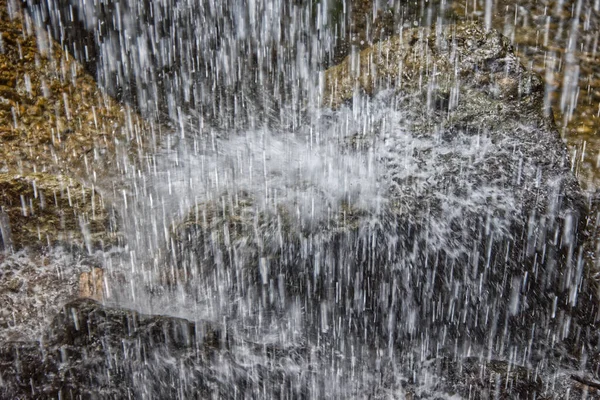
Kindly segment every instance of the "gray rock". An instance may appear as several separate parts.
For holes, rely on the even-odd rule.
[[[135,397],[140,399],[145,393],[164,398],[174,398],[181,394],[186,398],[204,398],[216,388],[216,382],[211,382],[211,368],[218,364],[211,362],[227,344],[226,338],[219,327],[208,323],[194,323],[177,318],[142,315],[130,310],[106,307],[92,300],[80,299],[66,304],[48,328],[41,342],[5,342],[0,347],[0,398],[6,399],[45,398],[105,398],[118,399]]]
[[[199,203],[185,222],[175,226],[168,271],[186,271],[166,278],[168,282],[182,280],[201,297],[213,293],[234,319],[238,310],[228,306],[240,300],[251,309],[284,312],[291,307],[303,307],[308,331],[339,331],[361,337],[376,348],[394,343],[399,350],[421,345],[433,352],[475,348],[503,357],[516,350],[529,362],[541,359],[552,341],[592,351],[585,333],[594,322],[596,303],[580,249],[587,208],[551,116],[543,113],[544,88],[538,76],[522,67],[504,36],[472,24],[458,26],[406,30],[400,35],[349,57],[325,73],[324,105],[334,108],[307,122],[306,130],[299,128],[292,138],[272,134],[262,159],[255,156],[263,147],[252,148],[253,138],[231,136],[216,142],[216,154],[203,154],[204,163],[221,171],[220,193],[210,193],[219,200]],[[303,153],[308,146],[309,128],[319,132],[323,145],[311,154]],[[248,178],[247,169],[263,171],[258,179]],[[263,178],[274,195],[266,196]]]

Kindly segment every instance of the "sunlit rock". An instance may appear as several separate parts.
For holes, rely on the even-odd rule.
[[[81,65],[47,34],[45,28],[27,14],[22,14],[18,2],[1,0],[0,8],[0,172],[18,173],[45,172],[56,173],[96,182],[100,184],[119,175],[123,167],[123,158],[139,149],[142,140],[139,134],[143,124],[136,114],[104,93]]]
[[[598,98],[600,86],[597,51],[595,40],[600,24],[600,9],[594,4],[570,0],[557,3],[548,1],[504,2],[486,2],[485,12],[480,8],[467,7],[459,2],[449,2],[448,6],[453,15],[453,20],[477,20],[487,24],[501,32],[511,40],[522,63],[540,74],[546,86],[545,107],[552,108],[562,135],[569,146],[573,159],[578,180],[585,191],[595,191],[600,185],[598,169],[596,162],[598,143]]]
[[[92,270],[88,272],[82,272],[79,277],[79,296],[85,298],[89,298],[98,301],[102,301],[105,295],[104,285],[105,285],[104,277],[104,273],[103,269],[95,267],[97,268],[92,268]]]

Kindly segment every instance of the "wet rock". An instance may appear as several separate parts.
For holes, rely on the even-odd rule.
[[[582,398],[595,399],[599,398],[598,384],[594,379],[572,370],[561,370],[549,375],[541,371],[507,361],[495,359],[489,360],[482,357],[476,357],[471,356],[456,359],[440,358],[430,360],[423,364],[420,374],[406,384],[408,398],[417,399],[457,398],[474,399],[514,399],[531,400],[536,399],[551,400],[561,400],[571,398]]]
[[[61,244],[72,247],[77,247],[90,251],[107,246],[116,242],[115,214],[106,209],[103,199],[95,190],[63,176],[56,176],[40,173],[25,175],[0,173],[0,209],[2,213],[0,236],[0,245],[5,248],[18,249],[28,246],[37,248]]]
[[[571,389],[569,392],[556,396],[556,398],[561,400],[576,397],[594,399],[600,398],[600,383],[596,378],[581,375],[581,373],[576,372],[571,374],[559,374],[556,378],[555,376],[556,381],[560,383],[567,382]]]
[[[477,399],[519,399],[526,400],[555,398],[558,393],[563,393],[568,390],[568,386],[556,385],[550,394],[545,385],[549,382],[544,382],[540,375],[534,370],[502,360],[487,360],[475,357],[464,357],[456,360],[447,358],[438,358],[426,362],[420,374],[408,385],[409,391],[413,399],[429,399],[440,398],[440,394],[450,397]]]
[[[315,372],[306,367],[309,353],[298,349],[249,343],[237,340],[223,325],[206,321],[193,322],[175,317],[144,315],[131,310],[103,306],[91,299],[80,299],[66,304],[47,329],[42,340],[33,342],[13,341],[0,343],[0,399],[59,398],[99,398],[122,399],[151,397],[170,398],[217,398],[232,399],[253,396],[264,398],[304,398],[327,397],[328,392],[320,380],[315,382]],[[345,388],[341,387],[334,390],[344,394]]]
[[[91,346],[100,341],[106,340],[116,345],[122,340],[137,339],[149,346],[165,344],[174,348],[187,348],[195,346],[197,340],[201,340],[208,348],[219,348],[226,338],[217,327],[207,323],[197,325],[187,320],[169,317],[141,315],[131,310],[103,306],[99,303],[91,299],[79,299],[66,304],[63,309],[54,319],[46,334],[47,343],[56,345],[82,347]]]
[[[448,7],[438,0],[429,1],[425,3],[409,2],[380,2],[372,0],[335,0],[327,3],[329,7],[327,25],[335,34],[336,39],[333,50],[326,56],[325,65],[330,66],[338,64],[353,51],[360,51],[370,47],[379,42],[387,39],[398,34],[405,29],[420,26],[429,26],[436,22],[441,23],[446,16]]]
[[[89,67],[104,89],[114,97],[133,106],[150,120],[168,118],[177,124],[192,114],[201,118],[193,118],[192,126],[203,125],[198,120],[211,121],[224,130],[238,129],[243,119],[245,125],[266,121],[281,111],[292,98],[297,101],[295,92],[299,87],[287,81],[287,77],[292,76],[297,54],[306,54],[309,67],[316,68],[322,61],[324,50],[317,55],[306,49],[312,48],[311,35],[316,32],[317,13],[327,2],[300,0],[279,3],[275,5],[258,2],[241,3],[236,0],[222,0],[217,4],[208,0],[184,4],[174,1],[158,3],[146,0],[133,3],[109,1],[83,3],[72,0],[56,0],[49,11],[47,1],[27,0],[27,11],[50,30],[56,39],[71,49],[76,48],[75,56]],[[159,51],[156,42],[173,51],[172,55]],[[368,18],[365,14],[359,13],[363,24]],[[259,15],[270,15],[269,20],[254,17]],[[337,14],[341,15],[340,2],[336,2]],[[325,41],[317,47],[330,47]],[[243,26],[244,34],[235,34]],[[304,80],[309,77],[302,73],[300,79]],[[392,22],[386,18],[386,28]],[[205,21],[200,26],[195,23],[200,20]],[[361,0],[355,3],[373,3]],[[180,85],[185,80],[189,85]],[[325,30],[331,32],[329,25]]]
[[[137,114],[106,95],[79,63],[48,35],[47,26],[39,19],[21,11],[21,2],[0,0],[0,246],[2,262],[0,273],[0,301],[4,305],[0,321],[0,336],[4,339],[37,337],[43,324],[67,301],[78,296],[78,276],[98,265],[99,260],[86,260],[94,252],[112,247],[119,241],[116,225],[117,217],[112,206],[115,200],[109,196],[115,187],[128,188],[121,179],[125,164],[136,159],[142,136],[135,136],[145,129]]]
[[[323,111],[325,122],[315,128],[326,145],[322,153],[303,152],[310,144],[284,142],[292,151],[281,150],[276,134],[269,138],[273,153],[268,150],[256,165],[249,139],[226,138],[216,143],[219,159],[237,180],[220,179],[221,192],[214,201],[197,204],[183,224],[175,226],[164,271],[172,271],[172,281],[187,275],[193,282],[189,287],[199,298],[212,297],[219,306],[235,315],[238,301],[250,308],[276,314],[292,307],[303,307],[305,324],[320,332],[339,331],[360,337],[376,348],[393,342],[399,350],[420,345],[433,351],[475,347],[506,358],[510,348],[531,356],[534,363],[544,359],[549,336],[581,357],[593,350],[596,302],[580,247],[587,208],[552,118],[543,111],[544,88],[539,77],[519,64],[506,37],[472,23],[458,26],[411,29],[348,58],[325,73],[323,105],[335,110]],[[265,195],[262,181],[253,186],[243,169],[228,168],[241,160],[261,171],[273,196]],[[347,123],[354,129],[341,135],[334,127]],[[311,167],[288,167],[281,164],[300,165],[312,162]],[[298,137],[311,137],[313,131],[299,132]],[[352,182],[356,189],[343,189],[345,182]],[[342,170],[318,169],[340,165]],[[360,170],[358,163],[374,167]],[[202,160],[212,166],[209,154]]]
[[[464,397],[481,398],[512,399],[534,399],[540,397],[544,390],[541,377],[533,370],[501,360],[486,361],[472,357],[463,359],[458,362],[447,359],[441,361],[439,366],[440,376],[444,377],[441,386],[446,385],[452,387],[444,389],[445,392],[459,394]]]
[[[14,252],[0,252],[0,302],[2,306],[0,313],[0,341],[11,340],[32,340],[39,337],[47,324],[58,312],[64,303],[78,297],[78,286],[77,276],[94,268],[94,260],[75,255],[71,252],[59,247],[45,251],[31,249]]]
[[[138,150],[142,136],[136,136],[135,130],[142,129],[143,124],[136,114],[104,93],[81,65],[47,34],[45,25],[26,14],[22,14],[17,2],[2,0],[0,4],[0,72],[0,168],[0,172],[26,174],[37,172],[61,174],[82,180],[94,181],[99,187],[103,183],[120,175],[122,166],[116,161]],[[112,182],[107,185],[112,190]]]
[[[104,284],[105,286],[104,277],[104,273],[103,269],[95,267],[89,272],[84,272],[80,274],[79,279],[79,296],[85,298],[90,298],[97,301],[102,301],[104,298]]]
[[[226,346],[226,337],[219,326],[205,322],[194,323],[177,318],[143,315],[131,310],[105,307],[92,300],[80,299],[67,304],[47,329],[43,342],[4,342],[0,346],[0,399],[48,398],[103,398],[122,399],[147,395],[169,398],[180,396],[188,398],[204,398],[215,394],[225,395],[209,369],[219,363],[215,360]]]
[[[518,59],[512,52],[509,40],[495,31],[487,32],[477,24],[465,24],[454,26],[403,30],[402,34],[382,42],[355,55],[347,57],[342,63],[326,71],[323,104],[334,108],[352,99],[356,90],[372,94],[388,88],[394,88],[402,93],[415,95],[421,92],[426,96],[426,107],[432,111],[445,112],[458,106],[473,107],[485,101],[489,112],[494,111],[493,116],[499,112],[508,114],[507,110],[493,110],[494,105],[499,106],[504,102],[504,106],[526,106],[526,110],[541,117],[543,113],[543,87],[540,77],[521,66]],[[442,119],[461,119],[451,115],[441,115]],[[459,93],[463,100],[458,100]],[[479,95],[486,96],[480,100]]]
[[[199,112],[206,118],[222,119],[223,123],[233,123],[231,114],[247,108],[257,109],[256,95],[250,102],[238,97],[241,92],[256,94],[257,86],[250,83],[246,76],[260,77],[257,54],[261,51],[257,43],[265,39],[263,35],[240,35],[232,44],[226,44],[224,33],[234,31],[245,23],[255,11],[258,15],[271,9],[259,3],[248,5],[225,0],[216,5],[209,0],[181,5],[175,1],[160,3],[145,0],[135,4],[109,0],[98,3],[82,3],[70,0],[57,0],[50,11],[45,1],[29,0],[26,7],[34,17],[50,27],[56,40],[64,40],[69,48],[77,49],[76,57],[87,66],[110,95],[139,109],[146,117],[180,119],[182,110],[175,107],[174,99],[185,108]],[[227,69],[236,70],[235,64],[247,70],[243,76],[233,72],[224,76],[220,72],[224,66],[213,64],[209,59],[222,50],[229,59]],[[295,18],[303,18],[300,10],[294,10],[295,2],[287,2],[272,10],[291,19],[290,14],[296,13]],[[173,56],[167,56],[156,49],[157,41],[176,52]],[[282,66],[291,59],[289,54],[279,58],[273,50],[273,61]],[[279,68],[267,62],[263,71],[273,73]],[[191,83],[185,90],[178,82],[183,79]],[[131,51],[135,48],[144,48],[144,55],[138,51]],[[172,12],[182,5],[186,11]],[[195,25],[197,20],[206,21],[200,26]],[[84,46],[91,46],[86,55]],[[239,109],[239,100],[245,105]],[[176,43],[184,44],[185,50]],[[286,53],[296,54],[289,49]],[[192,38],[192,32],[199,34]],[[289,43],[296,42],[291,37]],[[123,52],[123,48],[132,49]],[[65,16],[69,23],[64,23]]]
[[[401,5],[397,10],[391,6],[379,4],[371,0],[361,0],[349,1],[337,0],[332,2],[328,2],[329,10],[327,10],[327,27],[333,31],[338,39],[335,43],[333,50],[325,61],[325,65],[336,65],[354,49],[361,50],[370,46],[395,34],[398,27],[402,26],[402,20],[408,10],[414,11],[416,7],[412,4]]]
[[[597,53],[594,50],[593,39],[600,26],[600,10],[592,4],[585,3],[579,4],[570,0],[559,3],[549,0],[520,2],[505,0],[493,3],[491,26],[510,38],[522,63],[540,74],[546,85],[546,107],[552,108],[563,137],[566,139],[572,153],[578,153],[573,158],[578,179],[585,190],[595,191],[600,185],[600,175],[594,160],[600,147],[597,134],[600,129],[597,113],[597,102],[591,99],[598,98],[600,85]],[[479,10],[453,3],[448,5],[453,11],[455,20],[473,19],[483,21],[485,15]],[[536,40],[537,32],[544,32],[544,41]],[[580,46],[576,48],[572,46],[575,33]],[[587,93],[583,96],[568,95],[576,92]]]

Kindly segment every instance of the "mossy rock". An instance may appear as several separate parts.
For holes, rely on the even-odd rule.
[[[114,230],[114,214],[107,210],[101,196],[92,188],[87,187],[67,177],[40,173],[25,175],[4,174],[0,174],[0,242],[3,246],[17,249],[29,246],[36,247],[60,244],[91,249],[100,248],[116,241]]]

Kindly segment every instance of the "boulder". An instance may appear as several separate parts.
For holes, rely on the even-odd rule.
[[[445,393],[451,395],[457,395],[461,398],[496,399],[527,399],[544,398],[544,383],[541,377],[528,368],[501,360],[488,360],[476,357],[466,357],[457,359],[441,358],[430,360],[425,367],[437,379],[433,379],[428,387],[423,387],[414,391],[413,398],[421,399],[430,398],[436,393]],[[556,391],[561,391],[561,387]],[[419,387],[418,383],[414,386]]]
[[[596,299],[581,249],[587,207],[551,115],[543,112],[544,87],[539,77],[519,64],[506,37],[473,24],[404,30],[401,34],[350,56],[324,73],[321,111],[307,117],[307,124],[292,133],[248,134],[215,139],[215,153],[202,153],[202,165],[219,171],[218,183],[211,177],[199,178],[207,189],[207,201],[198,203],[183,223],[175,225],[164,269],[173,281],[182,280],[198,297],[209,297],[231,316],[256,312],[263,317],[301,306],[308,332],[352,336],[373,345],[405,350],[418,347],[434,354],[476,349],[504,358],[513,350],[533,363],[545,358],[547,346],[564,346],[578,352],[593,352]]]
[[[218,384],[210,370],[211,365],[217,365],[219,355],[227,345],[227,339],[220,326],[206,322],[193,322],[171,317],[141,315],[131,310],[107,307],[89,299],[79,299],[66,304],[47,329],[42,342],[4,342],[0,346],[0,399],[56,398],[100,398],[123,399],[147,395],[168,398],[183,396],[187,398],[205,398],[218,393]]]

